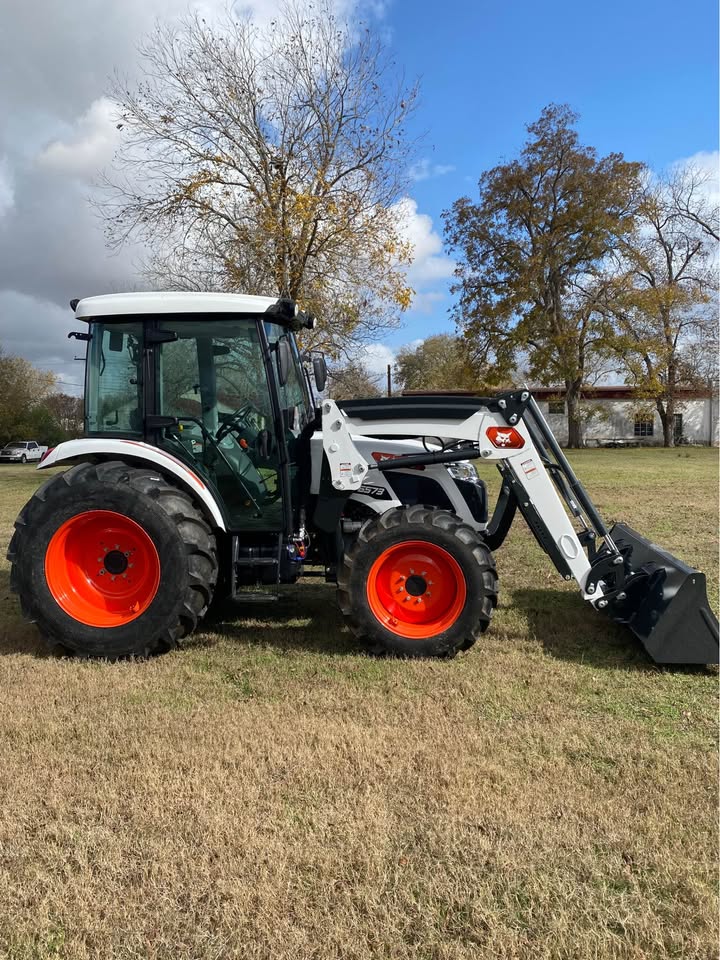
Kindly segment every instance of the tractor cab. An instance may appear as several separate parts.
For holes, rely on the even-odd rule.
[[[148,442],[189,465],[213,491],[224,512],[228,530],[287,534],[298,528],[299,484],[304,480],[303,459],[309,456],[309,434],[314,416],[311,388],[295,340],[295,332],[312,321],[290,301],[256,297],[203,294],[141,294],[82,301],[97,312],[90,316],[86,392],[87,437],[119,437]],[[123,313],[104,314],[102,300]],[[323,388],[321,369],[316,369],[317,386]]]

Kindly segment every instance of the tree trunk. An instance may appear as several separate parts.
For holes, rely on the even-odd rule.
[[[568,430],[568,440],[567,444],[568,448],[575,449],[582,447],[582,426],[579,401],[580,385],[580,381],[570,382],[566,381],[566,395]]]
[[[675,447],[674,430],[674,401],[672,397],[664,401],[660,400],[656,400],[656,405],[661,421],[663,433],[663,447]]]

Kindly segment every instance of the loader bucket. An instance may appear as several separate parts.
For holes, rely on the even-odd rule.
[[[609,534],[624,554],[627,547],[631,548],[627,556],[631,570],[642,574],[628,581],[627,599],[622,602],[616,601],[609,610],[616,621],[627,625],[642,642],[649,655],[659,664],[718,664],[718,621],[708,605],[705,575],[690,567],[624,524],[616,523]]]

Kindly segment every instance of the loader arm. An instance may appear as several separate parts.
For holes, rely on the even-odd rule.
[[[322,435],[334,497],[348,497],[375,470],[383,472],[427,464],[479,459],[495,463],[503,477],[502,492],[485,538],[493,550],[501,544],[518,508],[538,541],[565,580],[575,579],[586,601],[634,631],[654,659],[668,663],[716,663],[718,659],[718,627],[706,600],[705,577],[619,522],[609,531],[568,461],[529,391],[514,391],[491,397],[422,396],[336,402],[326,399],[322,406]],[[352,436],[432,439],[441,449],[368,464],[353,442]]]
[[[349,493],[358,488],[371,470],[386,471],[434,463],[448,463],[459,460],[480,459],[496,463],[519,508],[542,547],[565,579],[575,579],[584,593],[591,565],[544,461],[546,457],[537,448],[526,412],[534,401],[525,391],[494,398],[438,398],[402,398],[380,401],[355,401],[339,404],[327,399],[323,405],[323,444],[330,467],[332,484],[336,491]],[[442,438],[444,451],[400,457],[370,465],[366,462],[353,442],[351,435],[363,436]],[[597,602],[602,596],[601,590],[591,598]],[[509,496],[504,509],[511,509]],[[577,503],[569,508],[578,512]]]

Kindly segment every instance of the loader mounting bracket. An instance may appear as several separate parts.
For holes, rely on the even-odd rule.
[[[599,551],[591,562],[591,569],[586,582],[585,589],[586,594],[592,595],[601,589],[598,606],[604,607],[617,598],[625,600],[624,591],[626,579],[630,572],[630,557],[632,550],[630,546],[623,546],[619,552],[613,552],[604,547]]]

